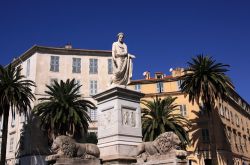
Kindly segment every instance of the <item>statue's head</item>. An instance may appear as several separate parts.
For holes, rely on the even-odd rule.
[[[123,42],[124,37],[124,33],[122,32],[121,32],[117,34],[118,40],[119,42]]]

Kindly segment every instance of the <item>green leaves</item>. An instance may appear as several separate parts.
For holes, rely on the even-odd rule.
[[[198,55],[198,56],[194,58],[193,57],[191,62],[188,62],[188,66],[189,65],[187,69],[185,69],[186,74],[182,77],[183,80],[181,86],[182,92],[184,92],[187,96],[188,94],[189,100],[190,102],[194,103],[194,101],[200,104],[200,100],[204,105],[209,106],[206,108],[210,111],[212,106],[214,106],[216,100],[221,100],[228,94],[228,90],[232,84],[229,78],[225,74],[228,70],[229,65],[224,64],[220,63],[216,63],[216,62],[213,58],[208,56]]]
[[[188,135],[185,129],[184,128],[185,126],[189,126],[189,121],[185,118],[176,112],[174,112],[178,110],[177,107],[178,105],[174,104],[175,98],[170,97],[170,96],[163,99],[159,98],[156,96],[152,101],[146,100],[142,100],[141,103],[146,107],[142,109],[142,124],[143,140],[146,141],[152,141],[158,136],[162,133],[166,132],[167,131],[172,131],[176,133],[180,138],[183,144],[185,144],[189,143],[189,140]]]
[[[88,122],[91,120],[88,114],[88,109],[96,109],[95,105],[91,102],[87,100],[81,99],[81,95],[77,93],[80,87],[73,78],[73,80],[67,79],[66,82],[62,81],[58,82],[55,81],[51,86],[47,85],[48,90],[44,92],[48,95],[48,97],[40,98],[43,102],[37,105],[34,109],[34,113],[41,118],[41,125],[46,129],[50,131],[52,130],[56,136],[59,135],[67,135],[65,134],[79,135],[81,131],[87,132],[88,126]]]
[[[31,88],[35,86],[35,84],[33,81],[25,79],[25,78],[21,73],[21,67],[16,67],[11,64],[10,64],[6,67],[4,67],[0,65],[0,116],[4,115],[3,118],[4,118],[3,123],[1,151],[1,164],[5,164],[6,154],[7,137],[8,133],[8,125],[9,111],[11,111],[12,117],[15,118],[16,113],[24,113],[26,116],[27,112],[31,109],[31,101],[35,99]]]
[[[21,67],[15,67],[10,64],[6,67],[6,68],[0,65],[0,107],[1,105],[0,111],[0,115],[2,115],[3,111],[3,110],[7,110],[11,109],[13,117],[16,113],[15,110],[26,113],[30,108],[31,110],[31,101],[35,99],[34,95],[33,95],[31,87],[35,87],[35,83],[33,81],[24,79],[25,78],[21,73]]]

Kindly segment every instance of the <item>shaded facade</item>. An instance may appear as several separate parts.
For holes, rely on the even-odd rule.
[[[179,108],[179,113],[191,121],[191,128],[189,132],[189,135],[191,142],[187,149],[188,153],[189,164],[196,165],[207,165],[211,164],[212,152],[216,153],[218,163],[221,165],[234,165],[250,164],[250,111],[250,107],[248,103],[236,93],[232,86],[231,92],[231,96],[227,98],[224,98],[224,102],[217,102],[216,108],[210,116],[205,112],[201,104],[199,107],[196,103],[192,104],[188,100],[180,90],[181,81],[181,77],[184,72],[180,67],[171,71],[172,75],[167,76],[161,72],[155,73],[153,77],[150,76],[150,72],[144,72],[145,79],[132,81],[129,88],[144,93],[145,95],[144,99],[149,100],[156,96],[163,97],[170,96],[177,97],[175,102]]]

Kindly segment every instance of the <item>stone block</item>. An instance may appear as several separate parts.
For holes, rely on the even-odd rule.
[[[72,158],[60,158],[58,159],[57,159],[55,164],[53,165],[101,165],[101,163],[100,159],[88,159]]]

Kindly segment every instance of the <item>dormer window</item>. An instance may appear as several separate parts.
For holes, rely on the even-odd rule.
[[[158,76],[155,78],[160,79],[162,78],[162,75],[156,75]]]
[[[162,72],[156,72],[155,74],[155,78],[158,79],[163,79],[164,75]]]

